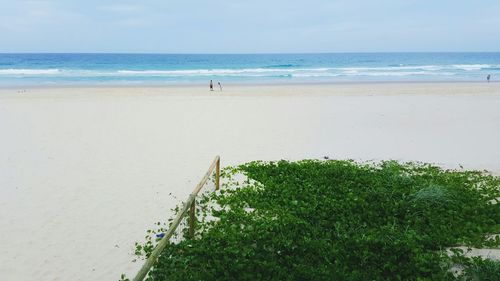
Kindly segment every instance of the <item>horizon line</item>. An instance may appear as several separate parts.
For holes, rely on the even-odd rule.
[[[46,51],[38,52],[4,52],[0,51],[0,55],[9,54],[14,55],[37,54],[102,54],[145,55],[297,55],[330,54],[392,54],[396,53],[407,54],[424,54],[435,53],[448,54],[471,53],[500,53],[500,51],[390,51],[356,52],[281,52],[283,53],[275,52],[259,52],[253,53],[247,52],[235,53],[237,52],[219,53],[209,53],[188,52],[184,53],[172,52],[44,52]]]

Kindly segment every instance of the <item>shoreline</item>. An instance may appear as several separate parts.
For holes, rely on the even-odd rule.
[[[223,91],[215,90],[209,92],[208,85],[150,86],[73,86],[69,87],[62,85],[54,87],[44,86],[17,88],[0,88],[0,99],[14,99],[52,97],[90,97],[94,96],[105,97],[127,96],[132,97],[159,97],[163,96],[196,97],[242,98],[247,97],[314,97],[337,96],[390,96],[399,95],[403,96],[414,95],[442,95],[446,96],[477,95],[493,95],[500,94],[500,83],[490,82],[403,82],[379,82],[375,83],[348,83],[282,84],[231,84],[223,85]]]
[[[464,85],[471,84],[475,85],[490,84],[500,84],[500,81],[490,81],[490,82],[474,80],[466,80],[456,81],[440,80],[432,81],[408,80],[406,81],[296,81],[292,82],[288,81],[262,82],[250,82],[246,83],[242,82],[225,82],[222,86],[239,87],[258,87],[267,86],[271,87],[276,86],[345,86],[378,85],[423,85],[427,84],[432,85],[446,84],[455,85]],[[159,83],[129,84],[86,84],[32,85],[0,85],[0,91],[18,89],[74,89],[116,88],[193,88],[204,87],[208,88],[208,79],[206,83],[199,82],[185,83],[167,83],[163,84]],[[218,80],[211,79],[215,81],[220,81]]]

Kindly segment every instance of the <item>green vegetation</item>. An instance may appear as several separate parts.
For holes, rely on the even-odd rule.
[[[497,281],[500,280],[500,261],[485,260],[474,258],[468,263],[470,264],[466,267],[464,276],[469,280],[493,281]]]
[[[500,227],[500,178],[476,171],[452,171],[426,164],[387,162],[376,164],[362,164],[351,161],[321,161],[307,160],[298,162],[254,162],[222,171],[227,183],[220,192],[203,195],[197,202],[197,236],[193,239],[186,237],[182,242],[168,246],[150,273],[149,280],[500,280],[499,262],[466,258],[461,250],[453,249],[450,257],[445,249],[462,245],[474,247],[499,247],[500,239],[491,235],[499,232]],[[457,265],[463,268],[461,276],[451,275],[450,268]],[[248,178],[240,184],[235,179],[242,173]]]

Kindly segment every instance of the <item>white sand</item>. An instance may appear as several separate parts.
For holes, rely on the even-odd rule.
[[[156,221],[164,221],[171,216],[169,209],[185,198],[203,174],[215,155],[220,154],[224,165],[256,160],[319,158],[325,156],[363,160],[393,159],[426,161],[453,168],[474,168],[500,172],[500,84],[444,83],[414,84],[372,84],[249,86],[228,86],[223,93],[209,91],[201,87],[29,89],[22,94],[16,89],[0,89],[0,280],[117,280],[122,272],[132,277],[141,264],[132,262],[134,241],[143,241],[145,230],[151,228]]]

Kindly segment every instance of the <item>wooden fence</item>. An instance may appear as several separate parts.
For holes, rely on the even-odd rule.
[[[189,219],[189,235],[194,238],[195,230],[195,209],[196,197],[214,171],[215,169],[215,190],[220,189],[220,157],[216,156],[206,173],[198,184],[189,196],[182,209],[178,213],[164,236],[159,242],[145,262],[141,269],[133,279],[133,281],[143,281],[151,268],[155,263],[160,254],[169,243],[171,237],[186,214],[189,210],[190,221]]]

